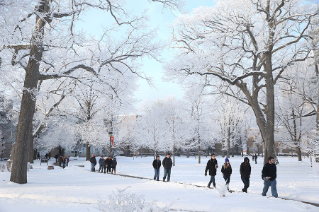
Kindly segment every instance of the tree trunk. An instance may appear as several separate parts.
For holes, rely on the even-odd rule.
[[[21,103],[20,111],[19,120],[17,128],[16,141],[15,143],[16,147],[13,157],[13,164],[11,174],[10,181],[21,184],[27,183],[27,166],[29,151],[30,142],[29,139],[32,133],[33,118],[35,110],[36,97],[34,92],[36,91],[38,80],[40,76],[39,69],[40,61],[42,60],[43,46],[44,27],[46,23],[43,19],[38,16],[36,18],[36,24],[31,41],[30,57],[26,69],[26,73],[24,83],[24,88]],[[43,16],[50,11],[50,0],[42,0],[39,4],[38,11],[40,14],[43,13]]]
[[[198,149],[198,162],[200,165],[201,161],[201,154],[200,151],[201,153],[201,148],[199,146]]]
[[[266,140],[263,138],[266,143],[265,148],[264,164],[268,163],[268,157],[272,156],[276,159],[277,159],[274,148],[274,127],[275,115],[274,86],[272,63],[271,54],[269,54],[266,60],[266,74],[265,78],[266,84],[266,97],[267,107],[265,112],[266,116]]]
[[[187,157],[188,159],[190,154],[188,153],[190,152],[188,148],[186,153],[187,155]]]
[[[296,146],[296,151],[298,155],[298,161],[302,161],[301,152],[301,150],[299,146],[297,148]]]
[[[173,166],[175,166],[175,147],[173,147],[173,153],[172,151],[173,157]]]
[[[86,161],[89,161],[91,156],[91,151],[89,143],[87,141],[86,146]]]
[[[232,150],[232,157],[234,157],[234,145],[233,143]]]
[[[230,127],[228,127],[227,130],[227,158],[231,157],[230,156]]]
[[[33,163],[34,161],[34,150],[33,146],[34,146],[33,144],[34,138],[31,132],[29,142],[30,147],[29,148],[28,162]]]

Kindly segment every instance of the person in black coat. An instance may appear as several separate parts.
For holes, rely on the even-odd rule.
[[[277,176],[276,171],[276,167],[275,162],[273,157],[269,157],[269,162],[265,164],[262,171],[262,175],[264,182],[264,186],[262,194],[264,196],[265,196],[268,191],[270,185],[271,187],[272,196],[277,198],[278,196],[277,190],[276,187],[276,178]]]
[[[162,163],[164,168],[164,174],[163,181],[164,183],[167,175],[167,182],[171,181],[170,180],[171,170],[173,164],[171,159],[170,157],[170,153],[167,153],[167,156],[164,158]]]
[[[216,170],[218,167],[218,163],[216,159],[215,158],[215,154],[211,154],[211,158],[212,159],[208,160],[205,171],[205,176],[207,176],[207,172],[209,169],[209,174],[211,177],[207,187],[210,188],[211,183],[213,183],[213,186],[216,188],[215,180]]]
[[[111,157],[109,156],[106,160],[107,169],[107,173],[111,173],[112,161]]]
[[[95,154],[93,154],[90,160],[91,164],[91,172],[94,172],[95,170],[95,166],[97,163],[96,159],[94,155]]]
[[[243,163],[241,163],[240,170],[241,177],[242,181],[244,184],[244,189],[243,187],[242,191],[247,193],[247,190],[249,186],[250,182],[251,167],[249,162],[249,158],[247,157],[245,157]]]
[[[255,161],[255,164],[257,164],[257,154],[255,154],[255,159],[254,157]]]
[[[152,163],[155,172],[154,179],[155,180],[159,181],[160,168],[161,166],[160,156],[156,156],[156,158],[153,162],[153,165]]]
[[[112,169],[111,173],[114,174],[112,173],[116,174],[116,170],[117,162],[115,156],[112,161]]]
[[[229,191],[230,176],[231,176],[232,172],[232,168],[229,162],[229,159],[227,158],[225,159],[225,163],[222,167],[221,172],[223,173],[223,177],[225,181],[227,186],[227,190]]]

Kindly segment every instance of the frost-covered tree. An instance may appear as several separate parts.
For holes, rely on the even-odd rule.
[[[275,86],[287,68],[296,63],[311,57],[312,47],[309,41],[311,21],[318,16],[317,7],[312,3],[306,3],[302,0],[219,0],[214,7],[201,7],[194,10],[192,14],[180,16],[175,22],[172,27],[174,47],[178,49],[176,57],[167,65],[166,70],[167,75],[173,78],[184,78],[196,75],[210,78],[215,77],[228,84],[239,88],[244,96],[243,101],[247,102],[254,112],[257,124],[261,133],[265,146],[264,162],[266,163],[269,156],[275,156],[274,143],[275,108]]]
[[[230,99],[230,97],[225,97],[220,100],[221,105],[219,107],[221,108],[217,112],[216,122],[219,129],[218,134],[217,132],[218,137],[222,142],[223,157],[226,149],[227,153],[226,157],[229,158],[232,149],[232,156],[234,156],[234,149],[236,145],[240,145],[240,141],[241,141],[244,124],[245,119],[248,119],[247,106],[241,104],[238,100],[234,99]]]
[[[201,153],[202,149],[207,147],[208,144],[212,144],[213,142],[214,127],[212,125],[212,121],[209,120],[212,110],[210,111],[207,97],[204,94],[205,87],[196,85],[198,84],[194,84],[185,91],[184,101],[186,102],[186,107],[184,106],[188,120],[188,125],[186,133],[185,131],[186,136],[188,142],[184,146],[188,149],[197,149],[198,153],[198,163],[201,163]]]
[[[19,22],[13,27],[8,27],[9,31],[4,36],[6,39],[15,41],[6,43],[2,51],[0,56],[2,63],[1,70],[5,72],[12,72],[10,64],[16,67],[13,71],[25,71],[25,78],[23,82],[20,112],[15,148],[13,168],[11,174],[11,181],[22,184],[27,182],[26,166],[29,144],[32,137],[32,123],[35,110],[37,93],[37,84],[41,81],[68,77],[76,79],[75,72],[83,70],[97,77],[103,67],[117,69],[118,66],[125,67],[133,73],[140,75],[132,64],[136,59],[145,56],[155,57],[156,53],[161,47],[155,44],[151,41],[154,36],[154,31],[147,29],[144,16],[138,17],[130,17],[122,1],[86,1],[66,0],[62,1],[42,0],[32,3],[33,9],[24,11],[19,14]],[[85,36],[75,30],[75,26],[83,13],[83,10],[96,9],[103,10],[109,13],[112,18],[110,25],[117,24],[117,28],[124,26],[124,32],[127,28],[127,36],[121,40],[112,39],[112,33],[108,33],[112,27],[107,29],[101,40],[108,40],[109,43],[105,45],[99,43],[98,48],[102,48],[108,46],[100,57],[94,64],[87,63],[92,55],[79,54],[82,44],[89,45],[90,42],[86,40]],[[174,0],[162,1],[152,0],[152,2],[161,2],[165,8],[180,8],[180,0]],[[5,9],[7,14],[12,14],[11,11],[18,9],[25,9],[20,4],[18,8]],[[16,22],[3,22],[10,25]],[[71,58],[71,62],[64,62]]]
[[[163,109],[164,107],[164,103],[162,99],[157,99],[150,105],[148,101],[144,102],[141,108],[141,117],[138,118],[138,141],[142,143],[142,146],[149,149],[153,151],[155,157],[159,151],[164,150],[165,146],[165,141],[169,133],[169,129],[167,128],[167,124],[164,116],[165,112]]]

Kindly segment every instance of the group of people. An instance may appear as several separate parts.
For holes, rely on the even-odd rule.
[[[116,171],[117,161],[115,157],[112,160],[111,156],[108,157],[104,159],[102,155],[99,160],[99,172],[102,173],[107,173],[116,174]],[[95,172],[95,167],[97,163],[97,161],[94,155],[95,154],[93,154],[90,160],[91,164],[91,171],[94,172]]]
[[[271,188],[272,196],[277,198],[278,196],[276,185],[276,178],[277,176],[276,171],[276,167],[275,162],[273,157],[269,157],[268,163],[265,164],[262,171],[262,178],[264,182],[264,186],[262,194],[265,197],[267,193],[270,186]],[[156,158],[153,162],[153,166],[155,174],[153,179],[159,181],[160,168],[162,164],[164,168],[164,173],[163,182],[165,182],[167,176],[167,182],[171,181],[170,180],[172,164],[173,164],[169,153],[166,156],[161,163],[160,156],[156,156]],[[240,166],[240,171],[241,179],[244,185],[242,191],[247,193],[247,189],[249,188],[250,182],[251,168],[249,158],[246,156]],[[207,186],[210,189],[213,182],[213,187],[216,188],[215,177],[217,173],[218,163],[215,157],[215,154],[212,154],[210,160],[208,160],[205,170],[205,176],[207,176],[207,171],[210,176],[210,180]],[[230,178],[232,174],[232,167],[228,158],[226,158],[225,162],[222,166],[221,171],[227,187],[228,191],[229,191]],[[255,163],[257,163],[256,160],[257,156],[255,156]]]
[[[63,170],[67,165],[68,167],[69,160],[70,162],[69,157],[65,156],[64,157],[59,155],[58,154],[58,158],[57,156],[56,159],[57,163],[58,161],[60,168],[62,164]]]

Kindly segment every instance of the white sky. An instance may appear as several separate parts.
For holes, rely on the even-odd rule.
[[[153,84],[155,88],[150,87],[146,81],[141,79],[138,83],[140,85],[138,91],[135,92],[135,97],[141,102],[145,100],[151,101],[156,99],[174,95],[178,98],[182,98],[183,94],[183,91],[179,85],[175,83],[166,82],[162,81],[162,71],[163,69],[162,64],[152,59],[144,59],[142,71],[146,73],[146,75],[153,78]],[[147,0],[127,0],[127,6],[133,13],[138,14],[147,9],[148,10],[147,14],[151,20],[149,24],[153,27],[159,27],[158,34],[160,40],[168,40],[170,36],[167,24],[172,23],[177,17],[178,13],[172,14],[172,12],[165,10],[163,11],[162,5],[158,3],[151,3]],[[84,21],[79,26],[94,36],[100,36],[103,30],[101,26],[105,26],[108,19],[107,15],[96,11],[89,11],[82,20]],[[186,4],[185,9],[189,12],[200,6],[214,6],[214,0],[185,0]],[[169,60],[169,52],[165,50],[162,54],[162,58],[165,60]],[[139,107],[140,103],[135,106]]]

